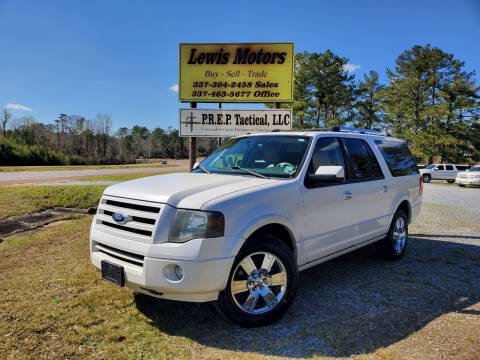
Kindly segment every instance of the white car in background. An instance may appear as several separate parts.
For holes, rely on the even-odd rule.
[[[433,180],[445,180],[449,183],[454,183],[458,172],[467,170],[471,167],[469,165],[449,164],[432,164],[423,169],[420,169],[420,173],[422,176],[424,182],[427,183]]]
[[[455,182],[459,185],[457,186],[463,187],[467,185],[475,185],[480,186],[480,166],[474,166],[474,167],[458,173],[456,177]]]

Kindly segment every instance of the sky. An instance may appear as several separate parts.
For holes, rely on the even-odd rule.
[[[199,43],[222,42],[294,42],[296,52],[323,52],[328,49],[341,56],[349,59],[349,69],[358,81],[369,70],[377,71],[383,81],[387,81],[385,70],[394,66],[395,60],[403,51],[415,45],[431,44],[465,62],[467,71],[477,71],[476,82],[480,84],[480,0],[429,0],[375,1],[371,0],[315,1],[161,1],[79,0],[48,1],[0,0],[0,107],[7,107],[15,117],[34,116],[37,121],[52,123],[61,112],[93,119],[98,112],[111,114],[114,128],[138,124],[152,129],[157,126],[178,128],[178,109],[189,105],[178,102],[178,47],[181,42]],[[249,104],[242,108],[259,108],[263,105]],[[225,108],[239,108],[239,105],[226,105]],[[217,106],[204,104],[198,107]]]

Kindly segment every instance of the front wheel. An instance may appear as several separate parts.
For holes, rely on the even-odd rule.
[[[403,210],[397,210],[394,216],[388,233],[386,237],[382,240],[377,243],[377,248],[381,256],[387,259],[392,260],[396,260],[400,259],[403,255],[405,251],[407,245],[408,239],[408,220],[407,216]]]
[[[223,316],[234,323],[246,327],[262,326],[271,323],[284,314],[292,302],[297,288],[298,273],[292,252],[282,241],[271,235],[262,234],[251,239],[238,254],[233,264],[226,289],[221,292],[216,303],[216,307]]]
[[[425,174],[421,177],[423,178],[423,182],[425,183],[429,183],[431,180],[431,175],[427,174]]]
[[[463,184],[458,184],[459,187],[465,187],[465,185]]]

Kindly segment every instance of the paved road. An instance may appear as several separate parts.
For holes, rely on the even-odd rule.
[[[130,174],[139,173],[160,172],[183,171],[189,167],[185,164],[180,164],[179,166],[171,167],[159,167],[137,168],[105,169],[101,169],[97,170],[93,169],[87,170],[63,170],[23,172],[0,172],[0,185],[35,184],[41,184],[72,180],[85,177],[104,176],[109,175]]]
[[[450,186],[441,184],[430,183],[424,185],[423,202],[428,203],[461,207],[468,211],[480,214],[480,188],[461,188],[455,185]]]

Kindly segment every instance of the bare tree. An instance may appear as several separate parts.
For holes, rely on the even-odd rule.
[[[96,134],[99,139],[102,157],[105,158],[107,150],[108,142],[110,135],[112,124],[111,114],[97,114],[95,121],[95,130]]]
[[[12,116],[12,114],[5,108],[3,108],[2,115],[2,121],[3,137],[7,136],[6,135],[6,127],[7,123]]]

